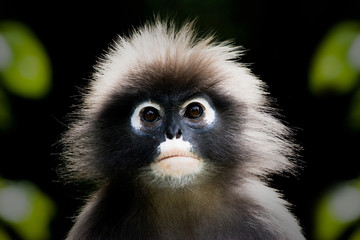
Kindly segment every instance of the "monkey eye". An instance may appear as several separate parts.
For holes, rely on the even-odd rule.
[[[159,112],[156,108],[152,107],[146,107],[141,110],[140,115],[142,120],[148,123],[153,123],[159,120],[160,116]]]
[[[145,101],[136,106],[132,114],[130,119],[130,123],[132,127],[137,133],[141,134],[147,131],[148,130],[158,126],[158,125],[161,121],[162,117],[162,110],[160,105],[156,103],[149,101]]]
[[[181,106],[180,115],[184,117],[184,119],[192,128],[196,128],[198,129],[206,127],[212,127],[215,122],[216,118],[216,114],[215,110],[207,98],[199,97],[191,99],[187,101]]]
[[[204,110],[202,105],[199,103],[193,102],[195,103],[190,103],[186,108],[184,116],[188,118],[193,119],[200,118],[203,114]]]

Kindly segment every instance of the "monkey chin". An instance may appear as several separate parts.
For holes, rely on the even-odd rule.
[[[158,174],[166,176],[171,176],[176,178],[180,178],[190,174],[197,174],[201,171],[203,163],[201,159],[190,156],[183,156],[179,155],[181,156],[174,156],[162,158],[159,159],[154,162],[151,167],[156,174]]]
[[[166,152],[159,155],[151,165],[151,170],[153,178],[153,182],[159,187],[174,188],[182,188],[188,186],[197,179],[198,175],[203,171],[203,166],[204,164],[202,159],[194,154],[190,152],[181,152],[174,150],[175,151]]]

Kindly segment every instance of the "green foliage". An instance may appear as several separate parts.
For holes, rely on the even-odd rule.
[[[333,92],[339,94],[343,94],[348,93],[355,88],[358,82],[360,74],[360,70],[358,66],[359,63],[353,61],[360,61],[360,59],[352,57],[357,49],[352,47],[356,42],[360,35],[360,22],[350,21],[348,22],[343,22],[338,24],[331,29],[320,44],[315,54],[311,65],[310,72],[309,86],[312,93],[318,95],[327,92]]]
[[[25,181],[18,182],[5,180],[0,178],[0,220],[13,229],[23,240],[41,240],[50,239],[49,223],[55,212],[55,205],[51,199],[42,192],[32,183]],[[0,229],[0,239],[6,239],[6,233]]]
[[[24,98],[37,99],[45,97],[49,92],[51,88],[51,66],[49,58],[42,44],[28,27],[18,22],[12,21],[2,21],[0,24],[0,107],[0,130],[4,131],[10,128],[12,124],[12,117],[10,105],[6,92],[7,91]]]
[[[2,48],[7,54],[2,56],[1,62],[0,77],[5,87],[14,94],[27,98],[42,98],[49,92],[51,84],[51,69],[49,59],[43,46],[31,30],[24,25],[18,22],[8,21],[0,22],[0,35],[2,39]]]
[[[360,240],[360,228],[356,230],[349,239],[350,240]]]
[[[309,90],[315,95],[320,96],[326,93],[331,93],[340,96],[347,94],[352,94],[352,101],[350,104],[347,120],[349,128],[353,130],[360,130],[360,91],[359,87],[360,79],[360,22],[354,21],[345,21],[334,26],[323,39],[315,53],[310,67],[309,78]]]
[[[310,67],[309,80],[309,89],[314,95],[319,96],[330,93],[337,97],[348,96],[353,97],[349,107],[349,112],[347,118],[350,129],[356,130],[360,130],[360,91],[359,87],[360,77],[360,22],[352,21],[346,21],[338,24],[333,27],[324,38],[316,51]],[[356,225],[360,222],[360,178],[351,181],[340,183],[324,194],[319,201],[315,209],[314,222],[314,239],[325,240],[329,240],[344,239],[344,234],[350,234],[350,240],[360,240],[360,226]]]
[[[319,201],[315,213],[315,239],[324,240],[337,240],[346,230],[360,219],[360,178],[353,181],[342,183],[327,192]],[[360,227],[352,234],[351,239],[360,239],[355,236],[359,236],[360,232]]]
[[[5,231],[0,227],[0,240],[11,240],[11,239]]]
[[[35,99],[39,99],[45,97],[51,89],[51,68],[49,59],[44,48],[33,32],[24,25],[18,22],[10,21],[4,21],[0,23],[0,130],[7,130],[12,124],[12,117],[10,103],[6,93],[10,93],[24,98]],[[11,239],[6,231],[9,228],[22,239],[27,240],[45,240],[50,238],[49,224],[55,212],[55,205],[51,199],[36,186],[30,182],[24,181],[11,181],[0,178],[0,240],[7,240]],[[1,226],[7,226],[3,229]]]

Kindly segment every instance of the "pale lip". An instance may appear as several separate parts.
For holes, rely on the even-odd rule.
[[[170,158],[192,158],[196,160],[200,160],[200,157],[190,151],[183,149],[175,147],[176,148],[172,148],[168,149],[162,153],[155,159],[155,163],[163,161]]]
[[[155,162],[159,162],[172,158],[192,158],[198,160],[200,159],[194,155],[188,154],[189,155],[183,154],[185,155],[179,154],[173,154],[175,155],[163,156],[161,158],[161,154],[155,161]]]
[[[167,153],[159,155],[156,159],[152,165],[152,169],[157,173],[162,175],[178,177],[185,176],[185,175],[198,173],[202,169],[202,165],[203,161],[196,155],[189,152],[183,152],[181,153]]]

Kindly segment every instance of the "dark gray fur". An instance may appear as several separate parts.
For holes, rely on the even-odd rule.
[[[196,41],[192,25],[188,23],[178,30],[171,24],[158,21],[153,24],[148,24],[127,39],[119,39],[116,46],[99,64],[93,81],[85,92],[83,102],[74,115],[73,123],[62,139],[65,159],[71,178],[94,182],[98,188],[91,196],[77,218],[74,226],[68,236],[68,240],[152,239],[157,240],[194,239],[199,240],[204,239],[284,239],[293,240],[304,239],[296,220],[287,209],[287,204],[275,190],[268,187],[264,180],[271,174],[286,171],[293,171],[294,165],[289,159],[293,159],[295,146],[290,140],[290,131],[276,118],[277,112],[269,106],[269,99],[266,95],[261,82],[246,70],[237,78],[250,78],[257,83],[250,89],[244,89],[256,97],[236,96],[229,90],[236,87],[226,82],[228,71],[221,71],[224,65],[229,69],[246,68],[230,59],[239,55],[236,48],[223,43],[215,44],[211,38]],[[194,182],[188,186],[176,188],[167,187],[165,183],[155,184],[146,169],[156,156],[156,147],[166,138],[162,131],[154,132],[154,136],[136,136],[129,125],[129,118],[135,106],[146,99],[162,103],[171,111],[184,101],[195,96],[209,98],[217,112],[216,126],[208,131],[187,131],[185,136],[192,140],[196,151],[211,167]],[[116,72],[115,62],[127,63],[125,53],[130,54],[135,59],[139,59],[136,65],[124,66],[130,69],[111,81],[113,87],[101,92],[98,83],[107,81],[108,72]],[[164,51],[165,46],[154,47],[159,39],[171,42],[172,46],[180,45],[183,41],[188,43],[177,51],[157,55],[157,51]],[[147,58],[154,54],[153,61],[145,60],[138,49],[147,49],[139,43],[142,36],[144,44],[153,44]],[[189,58],[184,58],[184,49],[192,52]],[[217,56],[220,51],[224,51],[224,56]],[[220,45],[220,50],[211,51]]]

